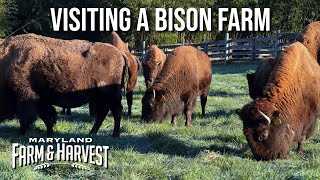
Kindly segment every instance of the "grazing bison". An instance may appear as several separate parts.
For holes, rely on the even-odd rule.
[[[266,59],[261,61],[255,73],[249,74],[246,75],[248,83],[249,90],[249,94],[252,99],[255,99],[261,96],[262,96],[262,91],[267,82],[272,71],[277,62],[277,59],[273,58],[269,58],[271,59]]]
[[[146,53],[142,61],[143,72],[145,80],[146,87],[149,88],[150,88],[156,78],[160,73],[165,62],[166,58],[166,56],[164,52],[155,45],[151,45],[149,49]]]
[[[45,37],[32,34],[26,34],[9,38],[4,43],[2,50],[4,53],[1,57],[1,68],[5,70],[0,73],[5,84],[0,91],[12,95],[15,106],[14,112],[20,121],[21,127],[20,132],[24,134],[38,116],[43,120],[47,127],[47,133],[52,135],[57,113],[52,105],[70,108],[81,106],[90,101],[94,101],[96,105],[96,121],[90,133],[96,133],[100,127],[107,114],[110,109],[114,118],[114,126],[113,137],[119,137],[120,122],[122,110],[121,99],[121,88],[125,85],[126,81],[128,62],[125,55],[112,45],[103,43],[92,43],[87,41],[75,40],[62,40]],[[1,102],[2,107],[4,102]]]
[[[298,143],[297,152],[303,153],[303,142],[310,137],[315,129],[316,119],[319,113],[319,106],[320,99],[319,95],[320,81],[320,70],[317,62],[304,45],[298,42],[291,45],[278,56],[278,62],[270,76],[269,80],[263,90],[263,93],[261,97],[246,105],[242,109],[237,111],[243,123],[243,130],[249,145],[256,159],[269,160],[279,158],[287,158],[291,147],[294,142]]]
[[[212,77],[211,63],[209,58],[204,52],[200,51],[193,47],[189,46],[182,46],[175,49],[168,57],[160,74],[156,79],[152,86],[146,91],[142,101],[142,120],[149,122],[162,121],[169,115],[172,119],[171,124],[176,125],[176,117],[179,113],[184,112],[186,119],[185,125],[190,127],[192,111],[195,105],[197,96],[201,96],[202,115],[205,115],[205,107]]]
[[[128,108],[128,115],[131,116],[131,112],[133,101],[133,91],[136,85],[139,71],[139,67],[140,63],[138,59],[133,55],[130,52],[126,43],[125,44],[116,32],[112,32],[107,38],[105,42],[113,45],[116,47],[126,55],[129,61],[130,66],[129,67],[129,77],[127,86],[126,91],[126,96]]]
[[[320,63],[320,21],[315,22],[311,23],[305,27],[303,31],[298,37],[298,41],[305,45],[313,57]]]

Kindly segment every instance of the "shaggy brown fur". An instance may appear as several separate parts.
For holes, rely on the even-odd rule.
[[[145,80],[146,87],[149,88],[150,88],[156,78],[160,73],[162,69],[166,59],[166,56],[164,52],[155,45],[151,45],[149,49],[146,53],[142,61],[143,72]]]
[[[139,65],[140,63],[138,59],[133,55],[130,52],[127,45],[125,44],[116,32],[112,32],[108,38],[107,37],[106,42],[111,44],[118,48],[121,51],[128,57],[129,63],[129,78],[126,91],[126,95],[128,107],[128,115],[131,116],[131,112],[133,101],[133,91],[136,85],[139,71]]]
[[[278,61],[274,58],[270,58],[272,59],[265,59],[261,61],[255,73],[249,74],[247,74],[247,78],[249,90],[249,94],[252,99],[255,99],[261,96],[262,96],[262,92],[264,87],[266,84],[273,69],[277,62]]]
[[[5,41],[3,48],[4,55],[1,61],[5,66],[5,70],[1,73],[4,78],[8,92],[14,94],[16,102],[14,112],[20,120],[21,128],[21,133],[25,132],[37,117],[37,115],[46,123],[48,135],[53,132],[53,126],[56,120],[56,112],[52,105],[67,107],[77,107],[94,100],[96,106],[96,121],[90,133],[96,133],[100,127],[110,108],[114,117],[115,124],[113,134],[114,137],[119,137],[119,132],[122,108],[121,103],[121,91],[128,63],[125,56],[118,49],[111,45],[102,43],[91,43],[87,41],[75,40],[61,40],[30,34],[12,37]]]
[[[3,44],[2,44],[4,40],[2,39],[0,39],[0,122],[1,122],[7,119],[10,119],[14,118],[14,106],[13,95],[11,94],[7,91],[6,80],[5,81],[6,78],[4,73],[7,68],[7,63],[1,58],[4,54],[3,48]]]
[[[175,49],[168,57],[160,74],[156,79],[153,85],[146,92],[142,100],[143,107],[142,110],[142,119],[148,122],[161,121],[169,115],[172,119],[172,124],[176,125],[176,117],[179,113],[184,112],[186,119],[186,126],[190,126],[192,112],[195,105],[197,96],[201,96],[202,115],[205,115],[205,107],[212,77],[212,69],[210,60],[204,52],[200,51],[193,47],[189,46],[182,46]]]
[[[303,31],[298,37],[298,41],[305,45],[311,54],[318,62],[320,65],[320,21],[315,22],[311,23],[305,27]]]
[[[320,83],[320,69],[316,61],[309,52],[305,46],[298,42],[291,45],[279,55],[278,62],[270,76],[269,80],[264,89],[262,97],[244,106],[242,110],[238,112],[243,122],[243,129],[249,145],[254,155],[258,159],[269,160],[279,158],[287,158],[291,147],[294,142],[298,142],[298,152],[302,153],[304,141],[310,137],[315,129],[316,117],[319,113],[320,97],[319,93]],[[272,120],[269,126],[265,118],[257,111],[259,110]]]

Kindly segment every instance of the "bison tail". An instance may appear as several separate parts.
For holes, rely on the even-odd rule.
[[[124,89],[125,94],[127,89],[129,78],[129,61],[127,57],[123,52],[122,55],[124,59],[125,63],[122,76],[122,86]]]
[[[142,65],[140,60],[135,56],[134,57],[137,63],[138,67],[138,72],[142,69]]]

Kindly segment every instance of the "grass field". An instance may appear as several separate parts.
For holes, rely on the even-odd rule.
[[[92,165],[88,165],[92,170],[88,171],[78,170],[62,165],[53,166],[47,169],[34,171],[32,165],[11,170],[11,153],[12,143],[19,143],[26,144],[29,137],[46,137],[45,126],[42,121],[38,120],[34,128],[24,136],[18,136],[19,124],[17,120],[9,121],[0,124],[0,179],[153,179],[241,179],[245,180],[250,179],[320,179],[320,128],[318,124],[316,133],[305,145],[305,151],[304,155],[298,155],[295,151],[291,151],[289,160],[279,160],[267,162],[259,162],[252,159],[252,155],[242,131],[242,124],[234,110],[241,107],[246,103],[250,102],[245,74],[255,70],[257,64],[233,64],[214,66],[213,80],[207,106],[207,118],[200,118],[200,104],[196,107],[191,127],[185,128],[184,123],[184,117],[179,115],[177,127],[171,127],[169,119],[166,123],[158,124],[145,124],[140,122],[141,106],[141,100],[145,87],[141,76],[139,80],[134,97],[133,118],[124,117],[121,123],[121,139],[112,139],[113,120],[109,115],[97,135],[92,138],[95,144],[110,146],[109,163],[108,169]],[[71,116],[60,116],[55,127],[56,137],[86,137],[93,124],[88,115],[88,107],[75,108]],[[127,112],[126,105],[123,112]],[[125,98],[122,103],[125,104]]]

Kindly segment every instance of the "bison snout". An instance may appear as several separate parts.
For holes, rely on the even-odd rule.
[[[258,139],[259,141],[263,141],[263,140],[267,139],[268,135],[268,131],[264,131],[259,135]]]

